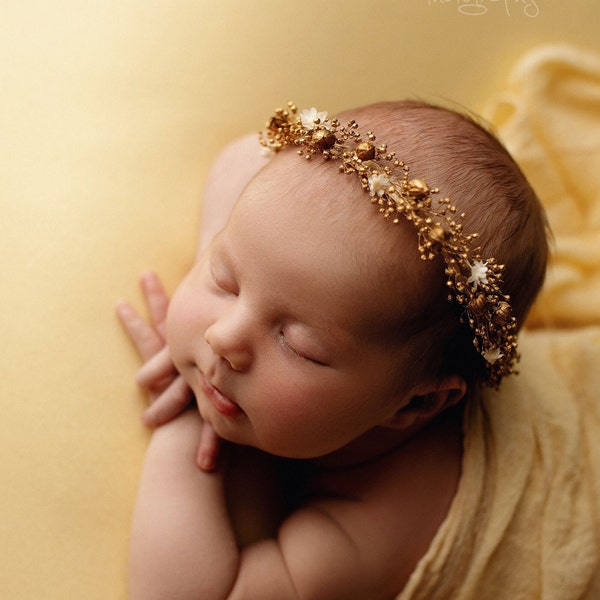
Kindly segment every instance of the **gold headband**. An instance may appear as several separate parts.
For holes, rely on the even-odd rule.
[[[409,179],[409,167],[395,157],[395,152],[389,152],[385,144],[375,144],[375,136],[369,131],[364,141],[354,120],[343,127],[337,119],[327,119],[327,112],[319,112],[314,108],[299,112],[291,101],[286,109],[277,109],[260,136],[261,145],[269,152],[278,152],[288,146],[297,147],[298,154],[308,159],[319,153],[326,159],[338,161],[340,173],[356,173],[362,186],[384,217],[397,224],[400,215],[413,224],[418,234],[418,250],[423,260],[431,260],[437,255],[441,255],[445,263],[449,300],[457,303],[464,310],[460,320],[468,323],[474,333],[473,344],[486,362],[487,384],[497,388],[503,376],[514,372],[514,367],[519,357],[517,350],[517,320],[512,314],[508,296],[500,290],[501,277],[504,266],[497,263],[494,258],[482,259],[479,247],[471,248],[473,240],[479,236],[475,233],[464,235],[462,225],[455,218],[457,211],[448,198],[439,199],[435,207],[432,202],[433,195],[439,193],[438,189],[429,187],[422,179]]]

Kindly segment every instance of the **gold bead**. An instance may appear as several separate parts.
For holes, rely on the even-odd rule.
[[[322,150],[328,149],[332,147],[337,141],[336,137],[333,133],[328,131],[324,129],[319,129],[313,134],[312,139],[313,142],[316,147]]]
[[[272,117],[268,125],[268,129],[276,132],[280,130],[285,127],[288,123],[287,118],[279,115],[275,115],[277,116]]]
[[[433,242],[441,244],[445,242],[449,237],[449,232],[445,228],[440,225],[435,225],[429,233],[429,236]]]
[[[408,182],[407,187],[407,191],[409,195],[414,198],[419,198],[427,196],[429,194],[430,190],[426,183],[420,179],[413,179]]]
[[[480,315],[484,313],[486,309],[487,303],[486,298],[484,294],[478,294],[474,299],[470,301],[467,308],[471,312],[476,315]]]
[[[368,142],[361,142],[356,148],[356,154],[359,159],[363,161],[366,160],[372,160],[375,156],[375,147]]]
[[[511,321],[512,317],[512,313],[510,305],[504,301],[499,301],[495,313],[496,318],[498,322],[502,325],[506,325]]]

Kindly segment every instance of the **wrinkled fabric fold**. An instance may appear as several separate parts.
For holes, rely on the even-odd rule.
[[[584,326],[600,322],[600,55],[572,46],[553,45],[536,48],[521,59],[509,75],[506,88],[491,98],[485,110],[485,116],[523,169],[544,204],[554,238],[554,250],[546,284],[529,320],[529,326],[561,327]]]

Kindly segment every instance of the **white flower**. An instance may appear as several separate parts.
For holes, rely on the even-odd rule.
[[[482,355],[488,363],[493,364],[497,361],[504,356],[498,348],[493,348],[483,352]]]
[[[327,111],[318,112],[316,108],[312,108],[303,110],[300,115],[302,126],[306,129],[310,130],[314,129],[317,119],[321,125],[323,124],[327,117]]]
[[[381,197],[386,191],[390,187],[390,182],[388,178],[381,174],[378,173],[368,176],[369,187],[369,191],[371,196],[377,196]]]
[[[471,274],[467,281],[469,283],[473,283],[473,289],[476,290],[479,283],[486,284],[488,283],[487,276],[488,267],[486,262],[475,260],[472,265],[469,263],[471,270]]]

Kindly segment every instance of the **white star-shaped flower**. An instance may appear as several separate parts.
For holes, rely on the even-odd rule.
[[[306,109],[302,111],[300,115],[302,126],[306,129],[310,130],[314,129],[316,123],[314,122],[319,121],[319,124],[323,124],[327,117],[327,111],[318,112],[316,108],[312,107],[311,109]]]
[[[388,178],[381,174],[378,173],[368,176],[369,187],[369,191],[371,196],[377,196],[381,197],[386,191],[390,187],[390,182]]]
[[[504,356],[499,349],[493,348],[483,352],[482,355],[487,363],[493,364],[497,361]]]
[[[471,270],[471,274],[467,281],[469,283],[473,283],[473,289],[476,290],[479,283],[486,284],[488,283],[487,276],[488,267],[486,262],[478,260],[475,260],[472,265],[469,263]]]

